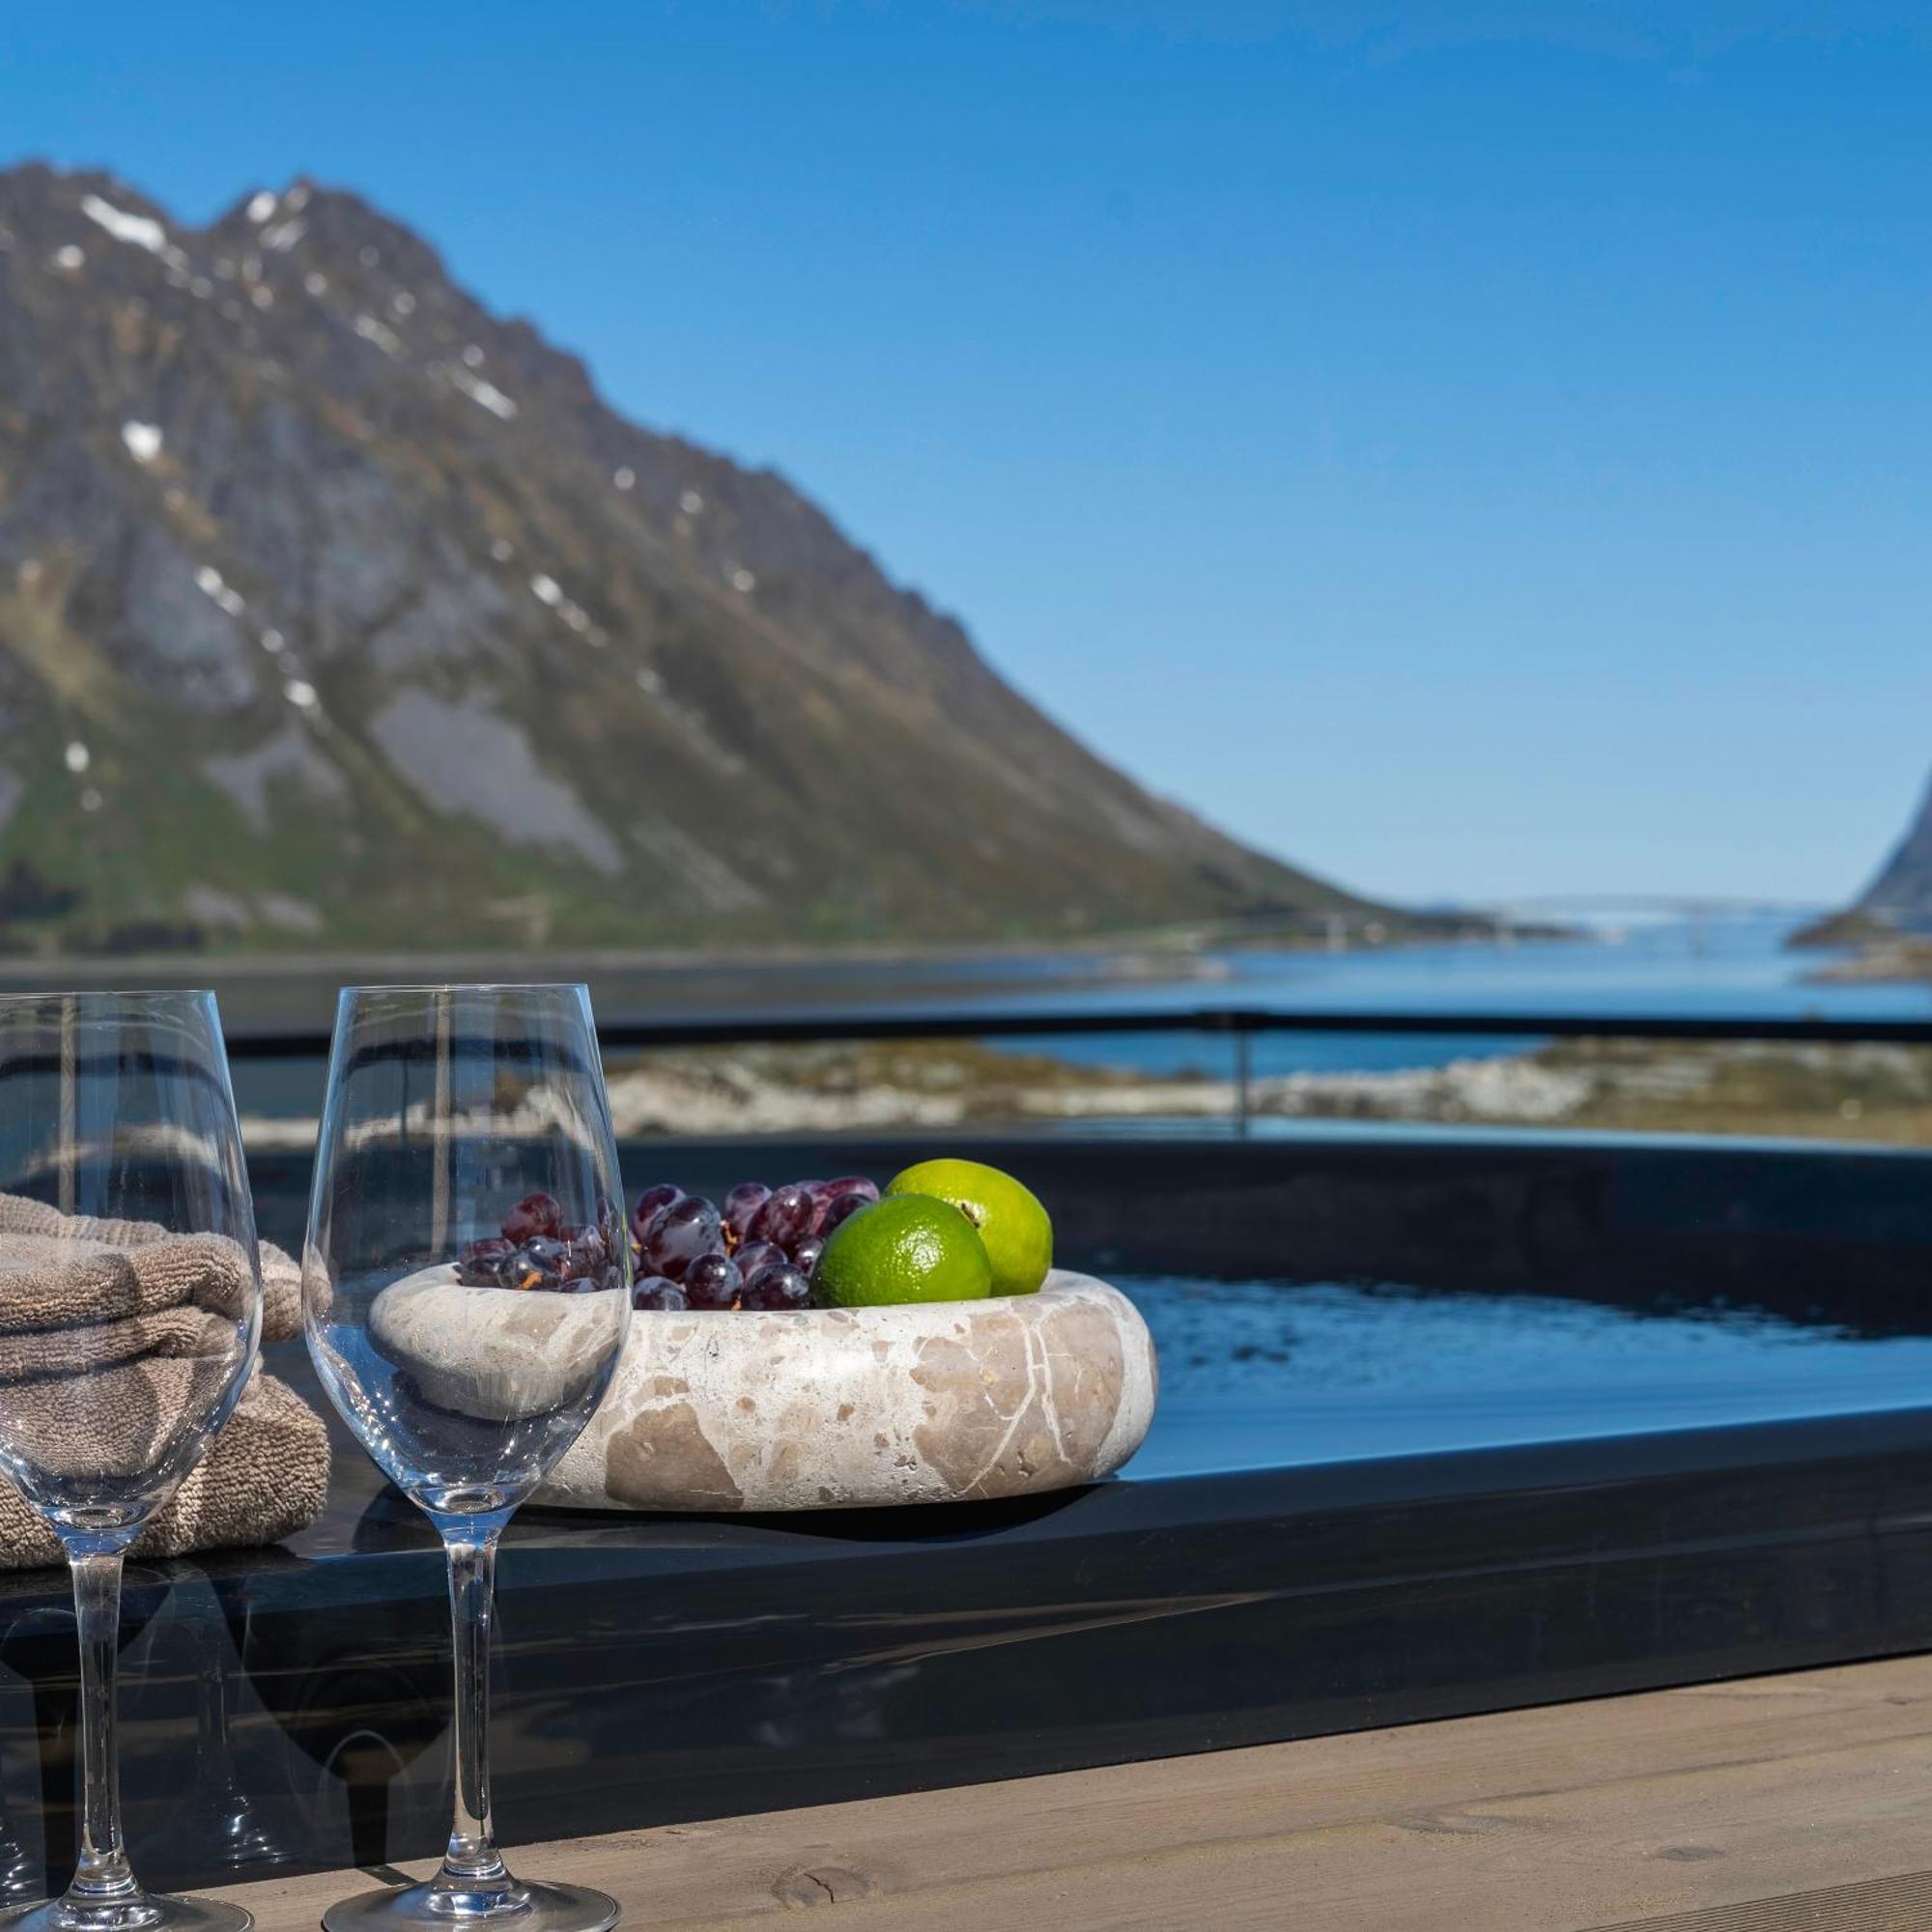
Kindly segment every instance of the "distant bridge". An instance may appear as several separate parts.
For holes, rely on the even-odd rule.
[[[1421,909],[1452,918],[1459,914],[1488,923],[1496,945],[1512,946],[1522,928],[1586,924],[1612,928],[1621,921],[1675,920],[1690,926],[1692,948],[1701,949],[1708,927],[1727,921],[1777,918],[1807,921],[1824,917],[1839,909],[1835,903],[1716,894],[1575,893],[1521,895],[1501,900],[1460,901],[1452,906]],[[1340,912],[1320,915],[1330,951],[1343,952],[1364,942],[1374,947],[1384,943],[1388,933],[1382,919]]]
[[[1817,918],[1838,909],[1833,903],[1805,900],[1789,900],[1708,894],[1571,893],[1522,895],[1484,902],[1473,908],[1495,918],[1521,922],[1527,918],[1557,920],[1563,913],[1592,918],[1617,914],[1647,917],[1665,916],[1696,921],[1719,919],[1785,917]]]
[[[1824,917],[1837,908],[1821,902],[1716,895],[1609,894],[1532,895],[1483,905],[1480,909],[1495,922],[1498,944],[1511,946],[1518,928],[1541,924],[1580,924],[1605,931],[1607,937],[1621,938],[1620,925],[1668,921],[1688,926],[1691,951],[1704,952],[1711,927],[1729,922],[1781,918],[1808,921]]]

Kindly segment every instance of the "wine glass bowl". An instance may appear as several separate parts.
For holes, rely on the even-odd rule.
[[[303,1260],[304,1324],[312,1358],[328,1395],[384,1474],[429,1517],[448,1551],[456,1661],[457,1816],[443,1868],[426,1885],[342,1900],[324,1917],[329,1932],[511,1918],[529,1932],[596,1932],[617,1916],[611,1900],[578,1887],[522,1885],[505,1870],[491,1834],[487,1756],[487,1648],[497,1541],[511,1516],[561,1457],[603,1399],[630,1320],[630,1266],[614,1145],[587,995],[582,985],[347,988],[339,1003]]]
[[[78,1867],[63,1898],[0,1915],[9,1932],[239,1932],[252,1921],[235,1906],[149,1895],[134,1881],[123,1841],[114,1766],[114,1672],[123,1554],[198,1460],[242,1395],[258,1354],[263,1297],[252,1208],[213,995],[203,992],[100,993],[0,997],[0,1468],[55,1531],[72,1567],[82,1662],[83,1835]]]

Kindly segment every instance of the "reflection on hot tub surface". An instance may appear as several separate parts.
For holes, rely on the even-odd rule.
[[[1647,1312],[1543,1295],[1434,1293],[1401,1285],[1199,1280],[1177,1276],[1115,1275],[1146,1318],[1159,1351],[1162,1390],[1152,1433],[1127,1472],[1137,1478],[1465,1449],[1918,1406],[1932,1401],[1932,1334],[1866,1338],[1839,1326],[1730,1307]]]

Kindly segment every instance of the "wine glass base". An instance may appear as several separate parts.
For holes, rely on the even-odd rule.
[[[0,1932],[250,1932],[255,1922],[250,1913],[230,1903],[194,1897],[138,1893],[122,1903],[103,1905],[78,1905],[64,1897],[0,1912]]]
[[[384,1889],[354,1895],[329,1906],[322,1916],[323,1932],[449,1932],[450,1927],[501,1926],[505,1932],[609,1932],[621,1916],[617,1902],[600,1891],[580,1886],[512,1881],[509,1890],[462,1891],[441,1881]]]

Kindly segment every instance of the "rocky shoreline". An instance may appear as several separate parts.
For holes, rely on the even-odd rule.
[[[1932,1147],[1932,1050],[1887,1044],[1690,1043],[1586,1039],[1557,1041],[1520,1055],[1462,1058],[1435,1066],[1372,1071],[1303,1071],[1256,1077],[1247,1086],[1247,1107],[1253,1119],[1798,1137]],[[1234,1077],[1204,1068],[1163,1073],[1074,1064],[1045,1053],[1002,1051],[974,1041],[921,1040],[676,1049],[613,1061],[607,1084],[619,1138],[738,1136],[1220,1122],[1234,1119],[1241,1098]],[[247,1118],[243,1133],[251,1148],[298,1148],[313,1143],[314,1121]]]
[[[1806,983],[1841,984],[1932,983],[1932,937],[1892,936],[1866,943],[1852,954],[1832,960],[1806,976]]]

